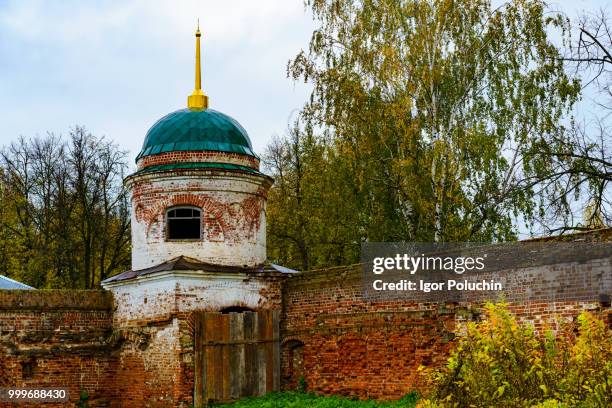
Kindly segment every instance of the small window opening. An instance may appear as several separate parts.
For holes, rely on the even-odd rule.
[[[183,208],[173,208],[167,212],[167,225],[168,231],[167,235],[168,239],[201,239],[201,210],[196,208],[185,207]]]

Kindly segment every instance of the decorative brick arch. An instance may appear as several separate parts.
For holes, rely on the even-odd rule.
[[[137,221],[144,221],[147,227],[147,235],[149,235],[152,226],[158,222],[162,222],[166,210],[171,207],[185,205],[195,206],[202,209],[203,213],[202,221],[205,239],[212,241],[234,240],[244,238],[253,238],[261,223],[260,218],[264,199],[258,195],[250,196],[240,202],[224,203],[205,194],[184,193],[168,194],[160,197],[147,206],[144,202],[137,203],[135,207]],[[135,198],[135,202],[141,197]]]

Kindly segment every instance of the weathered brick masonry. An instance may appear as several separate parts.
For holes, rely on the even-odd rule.
[[[89,407],[191,407],[193,403],[194,377],[194,339],[193,310],[218,311],[226,307],[243,307],[259,310],[281,308],[280,290],[281,278],[275,275],[259,276],[245,274],[226,280],[194,280],[177,278],[171,288],[162,280],[152,285],[145,284],[130,291],[117,293],[115,303],[109,291],[70,291],[52,290],[30,291],[0,291],[0,387],[47,387],[68,388],[71,403],[45,404],[51,407],[74,406],[83,391],[87,391]],[[11,407],[8,403],[0,403],[1,407]]]
[[[255,157],[246,155],[226,152],[206,151],[174,151],[150,156],[146,156],[138,161],[137,166],[139,170],[152,166],[181,163],[206,162],[227,163],[241,165],[259,170],[259,159]]]
[[[140,338],[140,342],[135,340],[120,350],[120,362],[117,374],[118,381],[117,390],[123,407],[189,407],[193,405],[195,353],[194,346],[194,328],[193,311],[218,312],[228,308],[242,308],[253,310],[281,309],[281,277],[276,273],[236,273],[227,275],[189,271],[171,271],[166,275],[142,279],[128,287],[121,285],[111,286],[116,307],[113,318],[115,328]]]
[[[67,388],[70,398],[69,403],[45,404],[50,407],[75,406],[83,391],[88,394],[88,407],[161,407],[190,406],[193,392],[192,331],[189,314],[174,313],[155,316],[147,320],[120,321],[121,316],[113,313],[113,301],[109,291],[69,291],[45,290],[41,291],[0,291],[0,387],[42,387]],[[25,406],[0,402],[0,407]]]
[[[294,388],[303,376],[310,390],[327,394],[338,394],[368,398],[394,399],[423,386],[416,370],[420,365],[437,366],[445,361],[464,322],[480,318],[481,302],[446,302],[370,301],[364,300],[360,265],[294,274],[287,278],[277,273],[211,273],[175,270],[140,279],[129,286],[112,286],[114,297],[103,291],[0,291],[0,386],[68,387],[73,404],[83,390],[88,392],[90,407],[189,407],[193,402],[194,376],[194,327],[192,313],[197,310],[219,311],[232,306],[254,310],[281,308],[282,379],[284,388]],[[582,310],[588,309],[603,315],[612,327],[609,278],[612,271],[611,259],[593,259],[545,266],[519,268],[496,271],[496,277],[518,287],[511,308],[516,314],[539,328],[557,325],[558,319],[571,320]],[[552,292],[580,293],[585,283],[577,280],[571,286],[557,287],[545,279],[551,271],[570,276],[587,272],[601,280],[601,296],[589,295],[578,300],[563,300]]]
[[[382,302],[368,303],[362,297],[361,266],[353,266],[308,272],[289,278],[283,291],[283,310],[281,333],[283,337],[282,376],[285,388],[294,387],[302,375],[310,389],[327,394],[338,394],[370,398],[397,399],[420,385],[416,370],[421,365],[441,364],[451,347],[458,318],[472,319],[473,315],[469,308],[461,308],[455,304]]]
[[[265,240],[265,205],[267,190],[271,182],[263,176],[231,171],[210,170],[184,171],[131,175],[132,209],[131,219],[132,241],[132,269],[137,270],[147,268],[181,255],[186,255],[215,265],[247,265],[252,266],[263,263],[266,259]],[[204,215],[201,220],[202,239],[190,242],[186,240],[174,241],[167,239],[165,216],[166,211],[174,206],[193,206],[201,209]]]
[[[152,126],[137,157],[137,171],[124,180],[130,193],[132,269],[101,282],[106,291],[0,291],[0,387],[49,387],[68,388],[70,402],[46,406],[75,406],[82,392],[88,394],[88,407],[193,407],[195,383],[204,392],[204,379],[215,378],[209,384],[228,385],[226,364],[210,364],[201,373],[194,372],[208,357],[194,350],[195,313],[281,309],[280,333],[282,381],[284,388],[296,388],[302,377],[311,391],[368,398],[395,399],[423,385],[417,373],[418,366],[438,366],[445,361],[464,322],[480,318],[482,299],[447,298],[395,300],[365,296],[359,265],[293,274],[292,270],[267,263],[266,244],[266,201],[273,179],[259,171],[259,162],[246,131],[233,118],[207,107],[208,103],[197,80],[195,90],[188,100],[188,108],[167,114]],[[556,324],[557,317],[571,321],[584,308],[610,316],[612,281],[610,260],[588,259],[578,262],[571,259],[537,266],[521,265],[490,273],[512,287],[512,308],[522,319],[532,321],[536,327]],[[250,336],[258,330],[244,323],[225,339],[239,339],[241,349],[228,342],[203,345],[217,348],[212,353],[224,363],[225,350],[243,350],[244,358],[235,362],[267,358],[252,352],[259,338]],[[612,229],[576,238],[580,241],[612,241]],[[277,389],[276,375],[266,373],[266,380]],[[216,390],[214,394],[198,393],[218,402]],[[278,339],[265,337],[267,343],[277,346]],[[269,362],[278,363],[272,352],[266,354]],[[195,78],[200,77],[198,51]],[[197,50],[202,33],[196,32]],[[568,301],[566,293],[580,296]]]
[[[480,318],[482,302],[474,301],[419,303],[399,300],[391,301],[368,301],[364,299],[361,265],[343,267],[302,273],[289,278],[284,286],[283,294],[282,337],[282,379],[285,388],[294,388],[302,376],[309,389],[326,394],[338,394],[368,398],[395,399],[422,386],[417,370],[419,366],[437,366],[445,361],[463,322]],[[612,275],[612,264],[609,258],[528,268],[501,270],[491,274],[515,289],[510,307],[522,320],[532,322],[536,328],[554,327],[562,321],[572,321],[583,309],[600,313],[612,328],[612,313],[609,300],[612,292],[608,281]],[[584,292],[584,282],[579,279],[571,280],[568,286],[560,287],[553,285],[546,278],[551,271],[558,275],[580,276],[585,271],[600,280],[601,293],[574,300],[563,300],[559,293],[579,294]]]
[[[58,407],[73,406],[83,390],[89,394],[90,407],[118,406],[114,384],[118,363],[118,350],[123,340],[121,333],[113,331],[112,320],[112,300],[109,292],[100,291],[12,291],[2,290],[0,294],[0,387],[47,387],[68,388],[71,404],[44,404]],[[8,402],[0,406],[11,406]]]

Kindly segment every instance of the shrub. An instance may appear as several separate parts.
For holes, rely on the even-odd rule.
[[[587,311],[578,316],[576,328],[568,327],[555,336],[551,330],[538,335],[531,325],[518,323],[515,317],[509,312],[506,304],[486,304],[487,318],[482,322],[468,324],[466,334],[448,360],[446,367],[429,375],[433,391],[428,400],[422,401],[419,406],[423,408],[444,407],[537,407],[541,408],[584,407],[612,407],[612,339],[610,331],[603,322]]]

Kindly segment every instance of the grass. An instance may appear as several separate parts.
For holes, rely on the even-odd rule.
[[[234,403],[220,406],[224,408],[415,408],[418,400],[417,393],[410,393],[400,400],[391,402],[364,401],[333,396],[331,397],[318,396],[313,393],[293,392],[288,392],[270,393],[264,396],[247,398]]]

